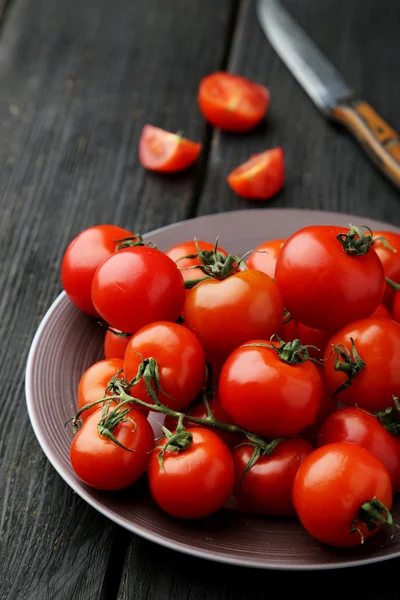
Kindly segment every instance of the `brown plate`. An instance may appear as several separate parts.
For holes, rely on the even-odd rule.
[[[75,476],[69,462],[69,448],[72,437],[72,430],[63,424],[76,410],[76,392],[80,376],[92,363],[101,358],[103,333],[93,320],[85,316],[75,309],[63,293],[53,303],[42,322],[34,338],[28,359],[26,377],[26,395],[29,414],[34,431],[47,457],[64,480],[88,503],[121,526],[156,543],[196,556],[233,564],[263,568],[288,569],[326,569],[366,564],[400,556],[400,533],[391,534],[381,531],[362,546],[348,550],[332,549],[317,542],[306,533],[295,519],[262,518],[225,511],[197,522],[176,520],[162,513],[151,500],[144,483],[120,493],[103,493],[89,488]],[[237,254],[243,253],[269,238],[284,238],[303,226],[314,224],[365,224],[374,229],[394,229],[392,226],[364,218],[334,213],[300,210],[276,210],[269,209],[232,212],[197,218],[160,229],[147,235],[162,251],[181,241],[196,237],[212,241],[219,235],[223,247]],[[396,522],[400,522],[400,501],[396,500],[393,511]]]

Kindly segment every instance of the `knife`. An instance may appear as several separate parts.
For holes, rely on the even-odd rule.
[[[279,0],[258,0],[257,11],[260,23],[267,38],[277,53],[320,110],[326,117],[342,124],[358,141],[375,164],[396,186],[400,189],[400,137],[368,103],[358,97],[326,58],[280,3]]]

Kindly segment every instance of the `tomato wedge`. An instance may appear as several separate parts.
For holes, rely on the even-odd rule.
[[[217,72],[205,77],[200,84],[198,94],[198,103],[203,116],[214,126],[227,131],[238,132],[247,131],[256,126],[265,115],[269,105],[269,93],[266,87],[240,76],[224,72]]]
[[[202,145],[191,141],[178,135],[156,127],[146,124],[143,129],[139,144],[139,158],[143,167],[150,170],[161,172],[175,172],[185,169],[195,162],[201,150]]]
[[[230,186],[237,194],[246,198],[259,199],[267,200],[276,194],[282,188],[284,181],[284,154],[282,148],[277,147],[255,155],[232,171],[227,177],[227,181]]]

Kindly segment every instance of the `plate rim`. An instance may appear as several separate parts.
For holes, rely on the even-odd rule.
[[[33,366],[42,335],[53,315],[62,303],[68,301],[67,294],[63,290],[51,304],[42,319],[33,337],[28,354],[25,371],[25,395],[27,410],[30,422],[36,438],[48,461],[68,486],[93,508],[112,522],[145,539],[176,552],[181,552],[190,556],[224,564],[233,565],[242,567],[281,571],[319,571],[357,567],[378,563],[400,557],[400,548],[383,556],[354,559],[332,563],[311,565],[298,563],[294,564],[279,563],[275,565],[271,563],[267,564],[255,559],[234,557],[227,555],[223,552],[219,552],[196,548],[182,542],[173,542],[163,534],[155,534],[121,516],[115,514],[113,509],[108,508],[90,494],[90,488],[86,489],[85,485],[75,481],[70,475],[63,470],[46,439],[42,434],[40,424],[36,414],[33,389],[34,371]],[[247,213],[283,212],[294,213],[317,213],[326,215],[328,220],[329,216],[355,219],[356,215],[351,215],[347,213],[296,208],[283,208],[267,209],[263,208],[229,211],[195,217],[164,226],[143,234],[144,239],[161,232],[177,228],[189,222],[213,219],[219,215],[231,215]],[[390,227],[400,233],[400,228],[376,219],[371,219]],[[357,218],[369,220],[367,218],[358,216]]]

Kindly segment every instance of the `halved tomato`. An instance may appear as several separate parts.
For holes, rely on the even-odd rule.
[[[227,177],[227,181],[230,186],[237,194],[246,198],[259,199],[267,200],[276,194],[282,188],[284,181],[284,154],[282,148],[277,147],[255,155],[232,171]]]
[[[224,72],[217,72],[205,77],[200,84],[198,94],[198,103],[203,116],[214,126],[227,131],[239,132],[251,129],[264,117],[269,105],[269,93],[266,87],[240,76]]]
[[[191,141],[181,136],[153,126],[146,123],[143,129],[139,144],[139,158],[143,167],[150,170],[161,172],[173,172],[182,170],[188,167],[195,162],[201,150],[202,145]]]

